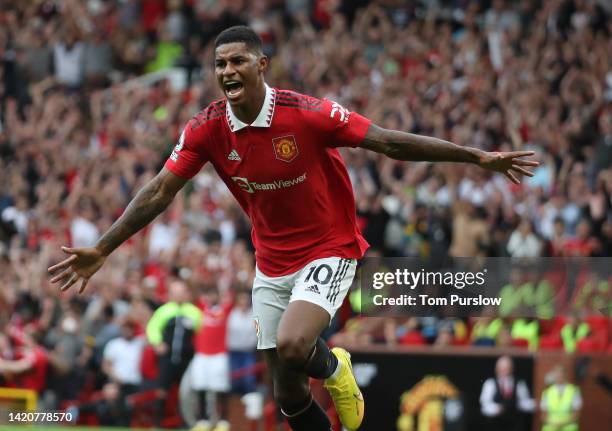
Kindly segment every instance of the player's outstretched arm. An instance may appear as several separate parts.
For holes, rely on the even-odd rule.
[[[139,191],[129,204],[124,212],[102,236],[94,247],[72,248],[62,247],[62,251],[71,255],[61,262],[49,268],[49,272],[54,275],[50,282],[59,284],[62,291],[66,290],[76,283],[81,279],[80,294],[84,290],[89,280],[101,267],[109,254],[130,237],[149,223],[169,206],[177,192],[184,186],[187,180],[176,175],[165,167]]]
[[[534,176],[526,167],[534,167],[540,164],[536,161],[523,159],[525,157],[534,155],[534,151],[498,152],[487,152],[474,148],[461,146],[440,139],[398,131],[385,129],[371,124],[361,146],[366,149],[384,154],[392,159],[406,161],[459,162],[472,163],[486,169],[502,173],[511,181],[518,184],[519,180],[515,174],[517,173],[528,176]]]

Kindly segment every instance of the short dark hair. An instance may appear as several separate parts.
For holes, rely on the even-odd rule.
[[[231,27],[224,30],[216,37],[214,47],[216,48],[221,45],[229,43],[242,42],[251,50],[262,53],[262,39],[256,34],[254,30],[247,26],[240,25]]]

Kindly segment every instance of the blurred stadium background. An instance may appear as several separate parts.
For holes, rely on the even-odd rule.
[[[156,308],[168,301],[169,286],[177,279],[187,283],[191,302],[203,308],[213,289],[220,292],[221,301],[249,288],[255,269],[248,221],[208,164],[163,216],[115,252],[84,294],[60,293],[49,283],[45,268],[62,259],[61,245],[89,246],[106,230],[138,189],[160,169],[188,118],[220,96],[213,75],[211,41],[220,30],[235,24],[248,24],[260,34],[272,63],[266,79],[273,86],[330,98],[386,127],[431,135],[487,150],[534,149],[541,164],[534,177],[517,186],[469,166],[395,162],[360,150],[343,150],[356,195],[359,222],[375,256],[574,256],[608,258],[612,255],[612,3],[605,0],[478,1],[449,0],[1,0],[0,9],[0,428],[8,430],[9,411],[68,411],[80,426],[190,427],[197,418],[197,398],[187,385],[171,391],[162,410],[156,407],[157,355],[147,340],[147,325]],[[612,428],[611,280],[554,286],[573,298],[563,313],[527,320],[504,315],[477,319],[360,317],[358,295],[346,303],[325,337],[352,350],[356,373],[366,396],[366,431],[482,430],[491,419],[483,415],[480,397],[485,379],[494,376],[497,359],[504,354],[513,357],[515,381],[523,379],[533,400],[517,430],[541,430],[543,393],[561,364],[581,394],[579,430],[594,431]],[[285,429],[271,400],[266,372],[255,352],[247,303],[220,313],[218,325],[207,329],[228,338],[213,348],[231,351],[233,385],[228,412],[233,431]],[[526,308],[539,286],[514,285]],[[315,392],[335,416],[323,390],[315,385]],[[124,342],[107,349],[114,338]]]

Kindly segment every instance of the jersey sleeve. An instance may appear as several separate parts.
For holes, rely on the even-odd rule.
[[[315,113],[314,121],[320,130],[324,133],[323,141],[327,147],[356,147],[360,146],[372,121],[355,112],[351,112],[339,104],[323,98],[321,109]]]
[[[208,156],[206,155],[205,148],[207,137],[204,125],[194,127],[194,120],[191,120],[185,127],[180,135],[179,140],[164,166],[178,176],[183,178],[190,179],[198,173],[202,167],[208,160]]]

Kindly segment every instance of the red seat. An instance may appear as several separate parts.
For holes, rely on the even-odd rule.
[[[400,344],[405,345],[425,345],[426,341],[420,332],[412,331],[405,334],[401,337],[398,340]]]
[[[523,348],[527,349],[528,347],[528,340],[521,338],[514,338],[516,339],[512,339],[511,345],[515,347]]]
[[[560,332],[563,327],[567,322],[567,318],[564,316],[557,316],[552,319],[554,323],[553,324],[551,329],[551,333],[560,333]]]
[[[602,345],[601,341],[595,337],[587,337],[577,342],[577,351],[581,353],[590,353],[601,352],[605,350],[605,344]]]
[[[545,336],[540,339],[539,349],[545,351],[554,351],[563,349],[563,344],[559,334],[551,334],[546,336]]]
[[[466,346],[470,344],[470,340],[468,337],[464,337],[460,339],[455,338],[453,339],[452,344],[454,346]]]
[[[128,396],[126,399],[128,405],[132,406],[132,408],[142,405],[147,405],[145,404],[151,403],[157,399],[156,389],[146,390],[147,391],[138,392]]]
[[[542,319],[539,321],[540,329],[540,333],[544,336],[548,334],[551,334],[555,328],[555,320],[553,319]]]
[[[597,316],[593,315],[595,316],[590,316],[585,319],[586,323],[590,326],[592,334],[603,334],[607,338],[610,332],[610,326],[612,321],[609,317],[603,316]]]
[[[157,398],[157,391],[152,389],[133,394],[127,397],[126,401],[131,407],[133,412],[131,424],[131,427],[149,427],[154,425],[155,412],[152,410],[156,406],[155,401]],[[161,426],[165,428],[175,428],[182,425],[182,420],[178,411],[178,385],[174,384],[168,393],[164,407],[165,411]]]
[[[567,319],[563,316],[557,316],[549,320],[544,320],[540,321],[541,334],[540,348],[543,350],[557,350],[562,348],[561,330],[566,323]]]

